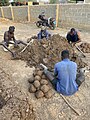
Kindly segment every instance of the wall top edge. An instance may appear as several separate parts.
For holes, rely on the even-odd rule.
[[[16,7],[20,8],[24,8],[29,6],[33,7],[42,6],[56,6],[57,5],[66,6],[70,5],[69,6],[75,5],[77,6],[81,5],[79,6],[84,5],[90,5],[90,3],[77,3],[79,4],[73,3],[67,3],[65,4],[50,4],[38,5],[34,5],[22,6],[1,6],[0,8],[12,8],[10,7],[16,8]]]
[[[67,3],[63,4],[48,4],[36,5],[27,5],[30,6],[34,6],[32,7],[39,6],[50,6],[63,5],[77,5],[74,3]]]
[[[64,4],[58,4],[61,5],[90,5],[90,3],[66,3]]]
[[[23,7],[21,8],[25,7],[29,7],[27,6],[4,6],[0,7],[1,8],[9,8],[14,7],[12,8],[21,7],[19,8]]]

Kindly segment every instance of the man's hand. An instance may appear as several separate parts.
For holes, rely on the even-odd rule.
[[[18,47],[18,44],[16,40],[15,40],[14,44],[15,42],[14,47]]]

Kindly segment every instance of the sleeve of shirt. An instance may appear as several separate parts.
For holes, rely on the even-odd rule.
[[[58,74],[57,68],[55,64],[54,69],[54,75],[57,76]]]

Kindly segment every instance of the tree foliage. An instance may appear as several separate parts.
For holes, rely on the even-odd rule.
[[[56,0],[50,0],[51,5],[52,4],[56,3]]]
[[[9,1],[10,0],[0,0],[0,6],[8,5]]]

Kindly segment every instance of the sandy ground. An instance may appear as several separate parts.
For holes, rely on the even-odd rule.
[[[28,97],[29,102],[33,105],[35,114],[36,114],[36,120],[77,120],[89,120],[90,118],[90,91],[89,93],[90,85],[90,74],[88,71],[86,74],[86,79],[84,83],[81,86],[78,92],[74,95],[66,98],[69,102],[81,115],[79,116],[71,110],[68,106],[60,96],[59,94],[55,93],[55,94],[52,98],[48,100],[43,98],[44,99],[37,100],[34,96],[34,95],[28,92],[28,88],[29,84],[28,85],[27,79],[32,75],[34,68],[34,67],[32,68],[28,67],[24,61],[18,60],[11,60],[11,57],[9,53],[4,52],[1,46],[0,47],[0,67],[5,73],[5,74],[9,75],[10,79],[12,83],[19,87],[19,89],[22,93],[23,94]],[[15,34],[16,38],[17,39],[25,41],[33,35],[35,35],[39,32],[40,28],[39,30],[34,24],[13,23],[13,22],[8,20],[4,20],[0,19],[0,43],[3,39],[3,35],[6,30],[8,30],[8,28],[10,25],[14,25],[16,28]],[[49,30],[52,34],[58,33],[63,36],[65,36],[68,30],[67,29],[57,28],[53,31]],[[82,41],[86,42],[90,42],[90,33],[84,32],[82,30],[81,35]],[[87,58],[84,59],[88,64],[90,67],[90,55],[88,54],[87,53]],[[8,117],[8,119],[7,120],[12,120]],[[6,120],[6,119],[2,118],[2,120]],[[16,117],[14,120],[18,120]],[[25,120],[29,120],[27,117]],[[10,116],[8,114],[7,112],[7,116]],[[22,120],[24,120],[23,118]]]

